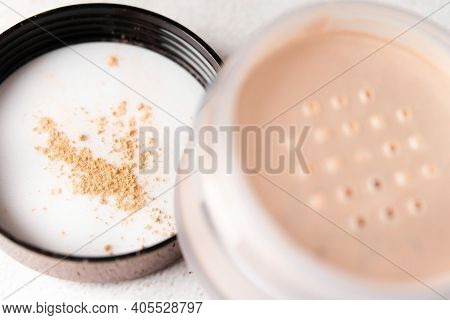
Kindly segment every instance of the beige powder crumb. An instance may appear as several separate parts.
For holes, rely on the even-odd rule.
[[[148,152],[143,152],[139,154],[139,169],[143,169],[147,167],[147,161],[150,156],[150,152],[146,151]]]
[[[128,122],[128,126],[131,128],[135,128],[136,126],[136,119],[133,117],[131,117]]]
[[[123,137],[121,138],[115,139],[115,146],[113,147],[113,151],[121,153],[122,155],[123,160],[125,160],[130,161],[134,159],[135,151],[137,148],[136,142],[134,140],[127,137]]]
[[[65,236],[66,232],[62,230],[60,233],[62,236]]]
[[[94,157],[89,149],[85,147],[79,150],[71,144],[69,138],[62,132],[57,130],[56,125],[51,119],[45,118],[40,121],[40,132],[46,132],[48,136],[46,148],[42,151],[50,160],[57,161],[62,161],[71,166],[71,176],[74,192],[87,195],[99,196],[101,200],[110,196],[114,197],[116,208],[129,212],[133,212],[140,209],[144,206],[145,198],[145,193],[138,182],[136,177],[133,172],[135,164],[122,164],[119,166],[115,166],[109,163],[104,159]]]
[[[82,141],[86,141],[87,140],[87,136],[85,134],[81,134],[79,137],[79,140]]]
[[[111,245],[107,244],[106,243],[103,247],[104,251],[110,254],[111,256],[112,252],[111,249]]]
[[[128,136],[131,137],[135,137],[137,134],[137,129],[130,129],[128,133]]]
[[[40,133],[46,132],[55,128],[55,124],[52,119],[47,117],[44,117],[40,119],[38,124],[37,131]]]
[[[156,141],[154,137],[152,137],[148,139],[146,143],[146,147],[151,148],[149,147],[155,146],[153,145],[157,142]]]
[[[144,112],[145,113],[141,114],[140,119],[142,122],[147,122],[151,117],[151,112]]]
[[[108,66],[113,68],[118,66],[118,60],[117,56],[113,55],[111,55],[107,58],[107,62],[106,60]]]
[[[140,111],[140,121],[145,123],[146,122],[152,117],[152,110],[150,106],[145,105],[142,103],[141,102],[138,106],[138,110]]]
[[[100,201],[98,201],[102,204],[107,204],[107,202],[106,195],[102,195],[104,194],[100,195]]]
[[[101,117],[97,119],[97,133],[100,134],[104,133],[106,124],[107,124],[107,119],[105,117]]]
[[[117,117],[120,116],[124,115],[126,113],[126,109],[127,103],[126,101],[121,101],[117,107],[112,113],[112,115]]]

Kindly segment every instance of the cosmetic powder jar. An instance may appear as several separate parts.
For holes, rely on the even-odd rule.
[[[178,185],[176,191],[176,214],[178,234],[184,257],[209,291],[220,298],[306,298],[394,299],[403,298],[442,298],[449,294],[448,269],[445,273],[445,241],[445,209],[449,205],[444,193],[446,180],[447,153],[443,141],[445,124],[439,125],[437,120],[448,115],[444,94],[448,89],[450,39],[447,31],[427,20],[393,7],[371,4],[346,2],[305,7],[280,18],[228,59],[208,94],[204,107],[197,117],[196,130],[206,127],[243,127],[251,125],[261,128],[274,124],[285,128],[289,124],[311,128],[303,149],[310,172],[271,174],[267,172],[246,172],[242,169],[243,153],[240,142],[231,145],[233,170],[228,171],[229,139],[220,134],[210,147],[218,156],[216,174],[200,172]],[[434,61],[439,67],[439,78],[432,76]],[[194,146],[200,155],[209,156],[205,150]],[[423,69],[407,67],[411,60]]]

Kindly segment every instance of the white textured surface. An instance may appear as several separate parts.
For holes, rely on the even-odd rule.
[[[296,6],[317,1],[285,0],[173,0],[123,1],[105,1],[133,5],[157,12],[175,20],[186,26],[201,37],[223,57],[235,50],[253,32],[276,17]],[[49,299],[55,298],[64,299],[199,299],[207,297],[195,279],[195,275],[191,274],[184,262],[180,262],[164,271],[137,280],[115,284],[82,284],[58,280],[45,276],[40,277],[14,295],[16,299],[36,298]],[[30,16],[55,7],[70,4],[82,3],[94,1],[83,1],[63,0],[57,1],[42,0],[38,1],[28,0],[0,0],[0,30],[2,31],[23,19],[23,16]],[[5,296],[37,275],[37,273],[19,264],[0,251],[0,297]],[[418,12],[424,16],[442,4],[447,0],[391,0],[382,2],[397,5]],[[450,6],[435,15],[432,19],[450,28]],[[4,6],[1,2],[10,6],[22,15],[22,17]]]

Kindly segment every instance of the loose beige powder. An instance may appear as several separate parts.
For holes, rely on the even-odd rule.
[[[121,101],[119,105],[117,107],[112,113],[113,116],[121,116],[125,114],[126,112],[126,108],[127,104],[126,101]]]
[[[118,66],[118,60],[117,56],[113,55],[112,55],[108,57],[106,62],[109,67],[114,68]]]
[[[136,178],[133,172],[136,164],[124,163],[119,166],[115,166],[109,163],[105,159],[99,158],[95,158],[89,148],[84,147],[78,150],[70,141],[66,134],[58,129],[56,123],[50,118],[45,117],[40,119],[37,131],[48,135],[46,146],[37,150],[42,151],[50,160],[63,161],[71,167],[71,176],[74,192],[81,194],[91,195],[100,197],[101,202],[105,203],[107,198],[111,196],[115,198],[115,206],[119,209],[129,212],[133,212],[142,208],[145,203],[145,193]],[[128,155],[128,147],[126,144],[125,148]]]

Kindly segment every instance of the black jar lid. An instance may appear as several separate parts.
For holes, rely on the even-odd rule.
[[[155,52],[175,62],[190,73],[205,89],[211,84],[220,68],[221,59],[207,44],[191,31],[174,21],[155,13],[135,7],[113,4],[84,4],[58,8],[36,15],[17,24],[0,35],[0,84],[14,72],[36,57],[59,48],[86,42],[119,42],[142,47]],[[55,277],[78,281],[101,282],[125,280],[139,277],[165,267],[178,259],[181,255],[177,241],[176,235],[150,247],[131,253],[106,257],[88,257],[64,255],[40,248],[17,238],[0,225],[0,247],[17,260],[38,271]]]

